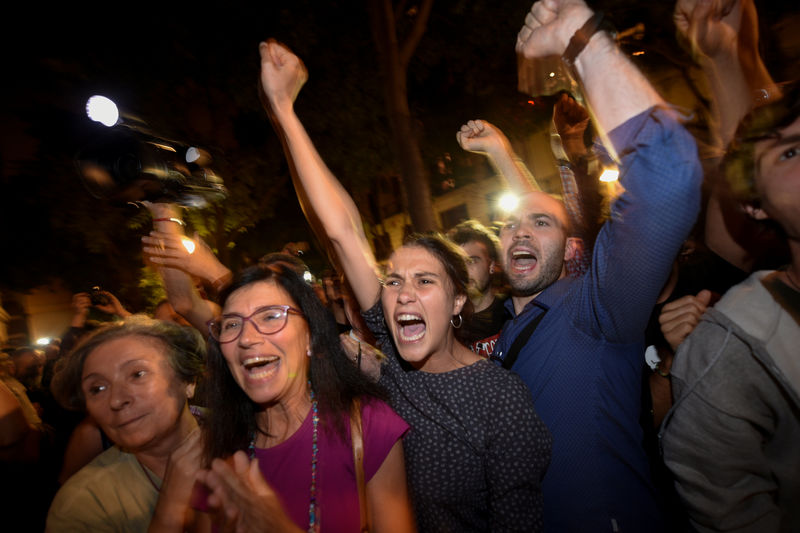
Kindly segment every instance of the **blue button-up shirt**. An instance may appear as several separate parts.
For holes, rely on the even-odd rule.
[[[658,531],[661,527],[639,422],[645,327],[656,299],[668,276],[672,264],[699,213],[702,175],[694,140],[666,108],[654,108],[627,121],[608,135],[620,156],[620,182],[625,190],[612,206],[611,215],[598,234],[589,271],[580,278],[564,277],[544,290],[504,327],[492,357],[503,359],[518,334],[539,314],[547,313],[520,352],[512,370],[519,374],[531,390],[537,412],[553,434],[553,457],[543,483],[546,531]],[[510,299],[506,307],[514,315]]]

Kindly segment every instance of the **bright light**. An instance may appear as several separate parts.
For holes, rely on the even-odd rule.
[[[518,206],[519,202],[519,198],[511,192],[503,194],[498,201],[498,205],[500,209],[506,212],[512,211]]]
[[[619,175],[619,171],[617,169],[607,168],[604,169],[599,178],[600,181],[605,182],[614,182],[618,180]]]
[[[50,344],[50,343],[52,339],[49,337],[43,337],[36,340],[36,345],[43,346]]]
[[[309,284],[313,282],[313,276],[310,271],[307,271],[307,270],[303,272],[303,279]]]
[[[114,126],[119,121],[119,111],[115,103],[106,97],[98,95],[93,95],[87,102],[86,108],[87,114],[91,120],[99,122],[108,127]]]
[[[549,75],[550,78],[554,78],[555,76],[555,72],[550,72]]]
[[[194,241],[190,239],[187,237],[182,237],[181,241],[183,245],[189,254],[192,254],[195,250],[196,245],[195,245]]]

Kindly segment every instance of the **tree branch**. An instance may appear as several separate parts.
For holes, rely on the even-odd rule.
[[[414,52],[426,30],[427,22],[429,18],[433,3],[433,0],[423,0],[416,19],[410,33],[402,44],[400,50],[400,57],[401,65],[405,71],[411,58]]]

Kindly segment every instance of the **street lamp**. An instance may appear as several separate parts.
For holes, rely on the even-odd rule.
[[[498,206],[502,211],[506,212],[510,212],[514,210],[519,204],[519,199],[514,193],[508,192],[500,196],[498,200]]]

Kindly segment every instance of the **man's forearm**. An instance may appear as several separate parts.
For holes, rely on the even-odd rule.
[[[504,149],[493,150],[492,152],[487,152],[488,158],[490,162],[497,172],[506,180],[513,191],[517,194],[523,194],[534,191],[540,191],[541,189],[535,178],[530,172],[524,162],[516,155],[511,147],[507,143],[503,143]]]
[[[600,31],[592,36],[584,49],[576,58],[575,67],[595,123],[601,131],[608,133],[629,119],[654,106],[664,104],[663,100],[645,77],[618,47],[608,33]]]

